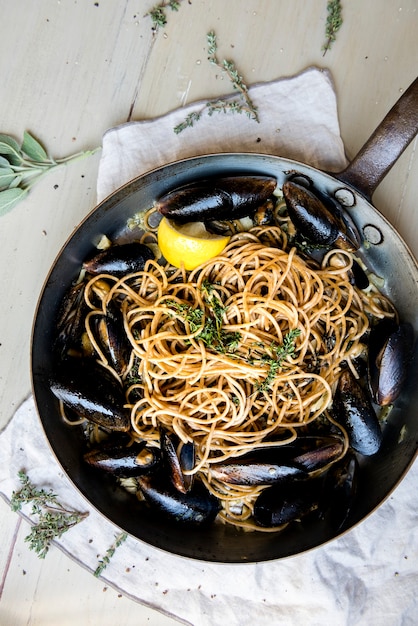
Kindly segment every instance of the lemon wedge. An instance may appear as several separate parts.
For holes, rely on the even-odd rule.
[[[158,228],[158,243],[161,253],[168,262],[179,269],[183,264],[186,270],[192,270],[202,263],[220,254],[230,240],[229,236],[213,234],[207,231],[203,222],[191,222],[184,224],[178,224],[163,216]]]

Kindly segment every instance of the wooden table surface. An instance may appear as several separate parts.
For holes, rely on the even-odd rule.
[[[325,38],[326,0],[182,0],[178,12],[167,10],[167,25],[154,33],[150,17],[144,14],[156,5],[150,0],[49,0],[0,0],[0,133],[12,134],[19,142],[25,129],[34,134],[55,158],[98,147],[106,129],[127,121],[151,118],[198,99],[208,99],[231,92],[230,82],[207,62],[206,32],[214,30],[218,38],[219,56],[232,59],[248,84],[293,75],[312,65],[329,69],[335,82],[342,135],[349,158],[355,154],[398,97],[416,77],[418,54],[418,0],[343,0],[343,25],[332,48],[323,56],[321,48]],[[33,314],[44,278],[59,249],[82,218],[95,206],[97,170],[101,151],[92,156],[50,172],[14,210],[0,218],[0,264],[3,284],[0,311],[0,426],[4,426],[30,391],[29,348]],[[69,624],[175,624],[171,619],[118,595],[53,547],[44,562],[31,553],[23,540],[29,528],[1,499],[0,592],[0,622],[3,626]],[[418,256],[418,159],[416,138],[391,170],[374,195],[374,201]]]

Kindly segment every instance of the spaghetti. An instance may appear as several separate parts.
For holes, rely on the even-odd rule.
[[[301,431],[315,422],[328,421],[336,425],[329,411],[342,366],[348,366],[355,372],[352,361],[361,354],[370,316],[392,316],[394,311],[389,301],[372,286],[364,293],[349,282],[353,258],[350,253],[334,250],[326,255],[321,266],[303,258],[288,243],[286,235],[280,227],[256,227],[234,235],[222,254],[189,272],[148,260],[143,271],[117,279],[109,275],[94,276],[86,285],[85,296],[90,312],[86,317],[86,331],[101,363],[123,382],[131,415],[132,436],[158,446],[161,427],[178,438],[179,446],[193,441],[196,451],[195,467],[187,473],[197,475],[222,504],[221,520],[243,527],[254,527],[251,519],[253,504],[263,487],[227,485],[211,476],[212,464],[239,457],[251,450],[288,444],[296,439]],[[95,316],[103,314],[111,300],[117,300],[123,314],[124,330],[132,347],[129,362],[122,375],[115,372],[97,341],[93,329]],[[344,428],[337,425],[345,442],[343,455],[349,446]]]

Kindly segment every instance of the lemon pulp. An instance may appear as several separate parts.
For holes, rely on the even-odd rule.
[[[184,224],[178,224],[163,216],[158,228],[158,244],[161,252],[165,259],[172,265],[179,269],[183,264],[186,270],[192,270],[202,263],[220,254],[228,243],[230,238],[229,236],[213,234],[207,231],[203,222],[191,222]]]

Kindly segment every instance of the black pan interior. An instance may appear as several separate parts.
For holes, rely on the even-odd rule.
[[[39,300],[33,328],[32,345],[32,381],[35,400],[42,425],[51,447],[59,462],[76,487],[94,507],[115,524],[136,538],[171,553],[207,561],[231,563],[266,561],[297,554],[325,543],[336,536],[327,522],[312,519],[292,524],[282,533],[244,533],[217,523],[208,529],[186,529],[153,516],[144,504],[84,464],[81,459],[85,446],[80,428],[71,428],[61,421],[56,400],[50,391],[48,381],[54,368],[52,351],[54,323],[62,297],[79,272],[82,261],[93,252],[101,236],[105,233],[111,240],[128,240],[136,235],[126,227],[127,220],[140,209],[151,206],[156,198],[170,189],[199,178],[240,173],[266,174],[276,176],[279,184],[298,173],[329,194],[343,186],[333,177],[297,162],[270,156],[250,154],[224,154],[184,160],[161,168],[138,178],[122,188],[98,206],[82,223],[60,252],[47,278]],[[418,401],[418,360],[416,348],[408,381],[384,429],[384,441],[380,451],[372,457],[361,459],[358,498],[347,525],[350,529],[376,508],[390,493],[404,475],[416,455],[418,435],[416,408]],[[418,334],[418,274],[416,262],[403,241],[383,216],[359,195],[350,190],[347,195],[355,201],[350,211],[361,232],[373,234],[373,243],[369,243],[362,252],[367,264],[377,275],[385,277],[385,290],[395,303],[403,320],[410,322]]]

